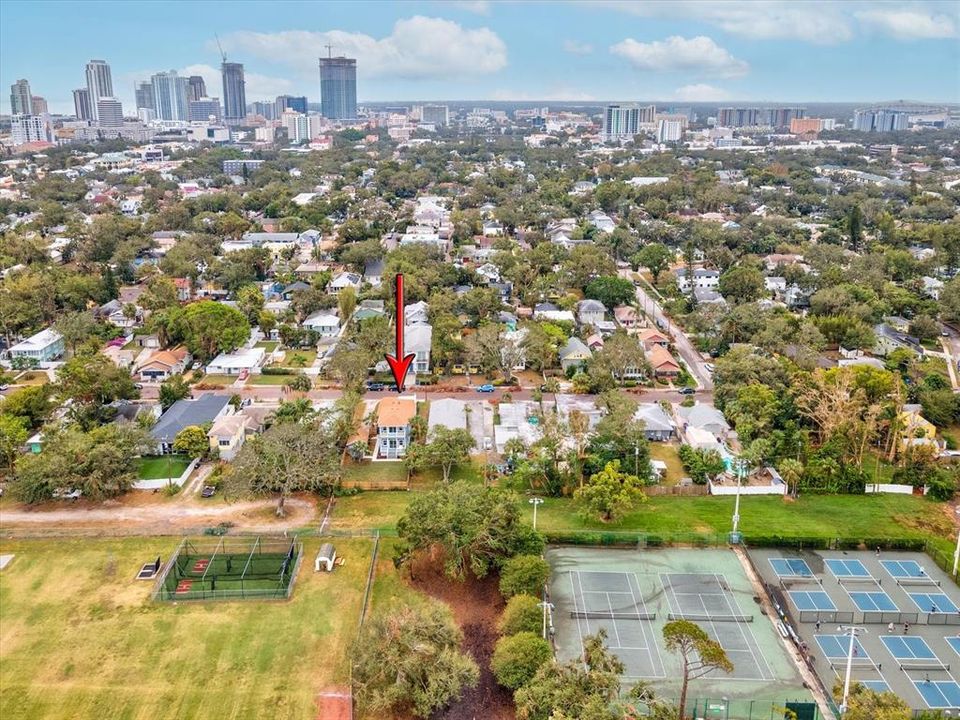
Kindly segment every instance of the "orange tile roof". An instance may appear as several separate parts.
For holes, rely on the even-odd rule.
[[[156,363],[171,367],[183,362],[187,355],[187,351],[184,347],[180,346],[169,350],[158,350],[151,354],[142,367],[146,367]]]
[[[377,424],[381,426],[394,427],[408,425],[416,413],[416,400],[408,398],[391,398],[380,401],[377,408]]]
[[[649,360],[654,369],[658,370],[665,365],[669,364],[679,369],[680,367],[678,363],[666,349],[659,345],[655,345],[649,352]]]

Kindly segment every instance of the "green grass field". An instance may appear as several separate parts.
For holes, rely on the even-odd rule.
[[[672,486],[677,485],[682,477],[686,475],[678,454],[677,446],[669,443],[653,442],[649,443],[650,460],[660,460],[666,463],[667,469],[665,476],[662,481],[662,485]],[[627,471],[631,470],[628,466]]]
[[[273,374],[258,374],[252,375],[247,379],[246,384],[258,386],[281,386],[288,380],[294,377],[296,373],[277,375]]]
[[[402,462],[367,462],[360,463],[350,463],[344,466],[343,480],[348,484],[352,482],[363,483],[405,483],[407,479],[407,472]],[[453,467],[451,473],[450,481],[482,482],[481,469],[475,462]],[[411,483],[413,487],[427,487],[442,481],[442,470],[436,466],[422,470],[414,475]]]
[[[135,538],[120,540],[44,540],[2,541],[0,553],[16,553],[14,561],[0,573],[0,715],[4,720],[37,719],[156,720],[168,718],[284,718],[306,720],[316,718],[316,693],[330,685],[347,683],[347,650],[355,638],[372,546],[370,539],[337,539],[337,550],[346,563],[331,574],[313,572],[312,564],[321,540],[305,541],[305,559],[291,600],[262,602],[156,603],[149,600],[152,582],[132,580],[142,563],[160,555],[166,560],[177,545],[176,539]],[[395,575],[387,555],[380,555],[379,573]],[[389,593],[402,585],[398,578],[385,578]]]
[[[190,463],[190,459],[182,455],[171,455],[169,456],[150,456],[140,458],[137,463],[137,470],[139,479],[145,480],[173,478],[179,478]]]
[[[955,533],[942,505],[920,497],[896,495],[806,495],[795,501],[787,501],[775,496],[744,497],[741,501],[741,529],[749,541],[750,534],[761,535],[844,537],[873,537],[941,539],[946,549]],[[724,534],[730,531],[734,501],[732,497],[695,496],[691,497],[653,497],[630,513],[620,523],[604,523],[597,518],[582,515],[578,504],[569,499],[547,498],[538,511],[538,529],[549,533],[584,530],[639,531],[653,534],[716,533]]]

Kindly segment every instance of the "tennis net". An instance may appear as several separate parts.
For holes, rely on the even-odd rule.
[[[668,613],[668,620],[683,620],[697,622],[738,622],[742,623],[753,622],[755,618],[751,615],[739,614],[720,614],[716,615],[691,613]]]
[[[878,585],[882,584],[881,582],[871,576],[846,576],[838,578],[839,585],[851,585],[874,584]]]
[[[576,610],[570,612],[570,617],[580,619],[601,619],[624,620],[655,620],[656,614],[652,613],[621,611],[584,611]]]
[[[901,671],[915,670],[936,671],[949,672],[950,665],[935,659],[905,659],[897,661]]]
[[[897,578],[896,581],[899,586],[939,586],[939,582],[928,576],[917,576]]]
[[[873,661],[869,658],[862,658],[854,657],[851,661],[851,666],[863,668],[866,667],[874,667]],[[837,657],[835,658],[830,658],[829,661],[831,667],[845,667],[848,661],[846,657]]]

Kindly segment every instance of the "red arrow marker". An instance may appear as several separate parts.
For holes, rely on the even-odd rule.
[[[396,350],[395,355],[386,354],[385,358],[390,366],[396,385],[398,394],[403,391],[406,377],[411,364],[415,356],[413,353],[403,356],[404,344],[404,328],[405,320],[403,286],[403,274],[398,274],[395,281],[396,285],[395,297],[396,317]]]

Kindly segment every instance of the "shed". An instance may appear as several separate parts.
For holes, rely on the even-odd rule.
[[[320,549],[315,562],[315,571],[318,572],[322,569],[328,572],[333,572],[336,556],[336,552],[334,546],[330,543],[324,543]]]

